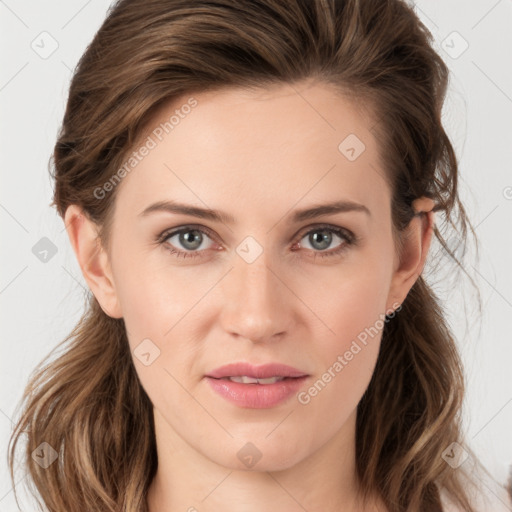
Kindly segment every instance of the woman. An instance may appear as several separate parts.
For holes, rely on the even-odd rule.
[[[431,46],[431,36],[407,4],[398,0],[251,0],[125,0],[116,3],[75,70],[61,132],[55,147],[55,204],[65,223],[72,246],[91,292],[85,314],[67,340],[65,353],[40,370],[27,386],[23,413],[11,440],[11,468],[19,435],[28,433],[27,469],[49,511],[267,510],[439,511],[451,505],[471,512],[469,464],[479,464],[463,438],[459,419],[464,389],[460,359],[440,303],[422,275],[433,233],[454,259],[435,223],[434,212],[441,212],[450,224],[457,206],[462,239],[470,225],[458,197],[456,157],[440,120],[449,71]]]

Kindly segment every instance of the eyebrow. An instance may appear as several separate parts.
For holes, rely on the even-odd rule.
[[[185,204],[170,200],[156,202],[145,209],[138,215],[143,217],[156,212],[167,212],[188,215],[216,222],[220,222],[226,224],[234,224],[235,220],[233,216],[225,212]],[[304,209],[295,211],[290,222],[299,222],[312,219],[320,216],[345,212],[361,212],[371,217],[371,212],[366,206],[349,200],[341,200],[330,203],[318,205]]]

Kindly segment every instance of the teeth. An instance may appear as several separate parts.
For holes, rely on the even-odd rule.
[[[261,379],[254,378],[246,376],[235,376],[231,377],[228,377],[228,380],[239,383],[248,384],[272,384],[283,380],[286,377],[273,377]]]

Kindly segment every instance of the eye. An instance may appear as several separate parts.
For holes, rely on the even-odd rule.
[[[346,250],[347,250],[350,245],[355,245],[356,241],[356,237],[349,231],[343,228],[326,225],[322,225],[311,229],[303,235],[302,234],[301,240],[305,239],[310,246],[314,253],[312,258],[321,257],[331,257],[339,255]],[[343,242],[331,251],[326,251],[337,239]],[[296,243],[293,247],[297,247]]]
[[[201,256],[202,251],[212,247],[208,245],[205,246],[205,242],[209,237],[210,239],[209,232],[203,228],[199,229],[193,226],[186,226],[178,230],[163,232],[158,238],[158,242],[164,245],[170,252],[178,257],[185,257],[183,258]],[[173,238],[175,238],[175,242],[169,243]]]
[[[299,240],[292,247],[292,251],[296,252],[298,247],[302,248],[304,246],[300,243],[304,238],[311,247],[306,247],[308,251],[313,253],[312,257],[333,257],[339,255],[346,250],[352,245],[356,245],[357,241],[357,237],[349,231],[343,228],[327,225],[320,225],[302,234]],[[207,228],[188,225],[174,230],[166,230],[157,237],[157,242],[161,244],[175,256],[184,258],[195,257],[201,257],[203,252],[208,249],[212,249],[212,245],[207,243],[208,240],[212,241],[213,235]],[[332,250],[326,251],[337,239],[342,242]],[[174,237],[175,241],[171,242]]]

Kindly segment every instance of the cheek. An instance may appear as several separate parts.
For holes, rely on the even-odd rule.
[[[183,328],[187,325],[188,314],[193,317],[193,306],[199,295],[180,281],[180,272],[175,272],[171,280],[169,268],[158,271],[158,267],[145,264],[138,265],[132,258],[130,267],[125,267],[125,273],[119,272],[122,285],[118,288],[132,359],[142,386],[155,406],[162,410],[184,410],[191,407],[191,400],[180,384],[186,384],[184,377],[188,372],[193,354]]]
[[[337,301],[333,299],[331,313],[333,330],[336,334],[335,337],[341,341],[340,350],[349,350],[352,341],[358,341],[361,345],[368,346],[373,338],[377,338],[383,328],[386,311],[387,294],[389,290],[389,279],[384,276],[376,276],[372,279],[367,277],[361,282],[354,280],[344,285],[343,294]]]
[[[322,372],[316,377],[322,381],[316,387],[321,390],[323,385],[331,387],[332,396],[342,397],[344,405],[349,409],[356,406],[371,379],[379,351],[382,332],[385,322],[385,314],[380,308],[382,301],[362,294],[358,297],[352,295],[345,308],[341,304],[331,325],[335,334],[324,338],[324,343],[318,353],[321,359],[320,367]]]
[[[184,318],[205,292],[205,285],[198,281],[193,269],[188,269],[173,267],[168,263],[164,249],[156,249],[154,256],[149,257],[144,254],[118,260],[116,268],[116,288],[126,326],[134,342],[140,337],[154,337],[154,339],[163,341],[169,337],[174,326]]]
[[[137,373],[144,388],[153,402],[165,408],[162,402],[172,401],[173,407],[186,406],[190,399],[178,383],[186,383],[195,370],[192,368],[200,350],[195,330],[202,321],[202,305],[198,302],[213,285],[197,278],[197,268],[172,268],[162,254],[158,259],[134,255],[129,258],[117,259],[115,270],[116,288],[121,305],[131,353]],[[214,284],[218,278],[211,275],[209,279]]]
[[[304,408],[305,422],[311,422],[311,429],[322,433],[322,438],[333,436],[345,423],[357,407],[369,384],[373,374],[379,353],[382,331],[385,324],[385,312],[380,309],[384,301],[373,291],[357,287],[353,293],[348,293],[338,300],[331,303],[330,326],[335,333],[320,337],[315,350],[318,361],[318,372],[307,387],[297,395],[297,400]],[[352,288],[347,285],[344,292],[349,292]]]
[[[329,272],[316,270],[308,279],[297,279],[295,289],[322,322],[322,337],[327,343],[331,350],[348,350],[352,340],[358,339],[364,343],[365,339],[370,339],[376,335],[376,329],[381,330],[383,326],[381,321],[385,319],[386,308],[392,275],[390,259],[373,257],[371,255],[360,258],[354,258],[333,268]]]
[[[309,398],[322,394],[324,398],[318,400],[317,407],[327,406],[327,402],[343,400],[343,408],[337,410],[341,415],[356,406],[370,381],[379,353],[382,331],[386,323],[386,303],[391,280],[390,261],[376,258],[372,260],[366,259],[358,265],[354,265],[349,272],[344,269],[332,274],[329,280],[322,281],[322,294],[309,294],[308,304],[312,304],[316,314],[322,321],[317,330],[316,354],[319,360],[320,374],[316,376],[316,385],[308,390],[303,402],[307,402]]]

